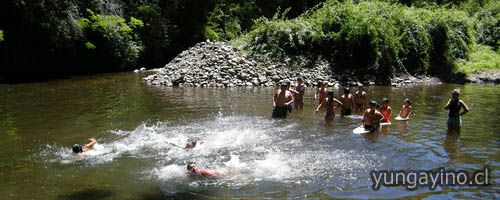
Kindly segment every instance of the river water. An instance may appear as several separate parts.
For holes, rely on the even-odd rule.
[[[195,199],[216,198],[355,198],[364,199],[369,197],[386,199],[401,198],[429,199],[470,198],[499,199],[500,195],[500,123],[499,110],[500,86],[486,85],[448,85],[393,87],[375,86],[366,88],[369,98],[378,100],[388,96],[395,114],[399,111],[405,96],[413,100],[413,111],[410,122],[396,122],[376,133],[364,135],[353,134],[352,129],[359,125],[361,119],[337,117],[328,124],[323,119],[324,113],[314,114],[316,103],[312,89],[306,90],[305,107],[302,112],[294,112],[285,120],[270,119],[272,88],[235,88],[225,89],[203,88],[171,88],[147,85],[140,79],[147,74],[118,73],[26,84],[0,85],[0,196],[4,199],[154,199],[177,198]],[[470,186],[437,187],[434,191],[424,187],[410,192],[403,187],[383,187],[376,191],[371,189],[372,183],[369,172],[373,170],[430,170],[442,167],[470,172],[481,169],[486,166],[491,167],[491,185],[486,187]],[[443,108],[454,88],[462,88],[462,98],[472,110],[463,119],[462,134],[458,137],[446,135],[447,112]],[[228,175],[217,179],[203,179],[186,175],[186,165],[190,162],[196,163],[200,168],[217,170]],[[98,143],[92,151],[84,153],[82,161],[73,161],[76,157],[70,149],[73,144],[86,142],[87,138],[96,138]],[[165,140],[182,145],[189,137],[204,141],[191,151],[167,145]]]

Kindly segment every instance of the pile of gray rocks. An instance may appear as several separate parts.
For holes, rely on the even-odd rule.
[[[155,85],[195,87],[226,87],[249,86],[273,86],[282,80],[295,80],[300,76],[304,77],[306,85],[316,85],[319,80],[331,80],[329,84],[338,84],[331,76],[327,65],[318,65],[311,68],[292,69],[285,64],[281,63],[258,62],[241,54],[239,49],[224,43],[207,41],[199,43],[187,50],[181,53],[169,63],[162,68],[155,74],[142,78],[149,83]]]

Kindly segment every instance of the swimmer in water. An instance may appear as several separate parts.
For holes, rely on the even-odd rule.
[[[460,94],[460,90],[459,89],[455,89],[451,92],[452,96],[449,100],[445,106],[445,110],[449,110],[447,125],[448,125],[448,134],[455,130],[459,135],[460,131],[460,128],[462,124],[462,121],[461,116],[467,113],[469,110],[468,106],[461,100],[459,98]],[[461,113],[459,112],[462,107],[465,110]]]
[[[198,142],[197,140],[190,138],[189,138],[186,143],[184,147],[180,146],[170,142],[166,142],[166,143],[176,147],[178,147],[186,149],[191,149],[195,148]],[[201,141],[198,143],[202,144],[205,142]]]
[[[88,140],[87,144],[82,146],[83,145],[77,144],[73,145],[73,149],[72,147],[73,153],[78,153],[76,154],[86,152],[92,149],[93,146],[97,143],[95,139],[92,138]]]
[[[410,99],[407,98],[404,100],[404,104],[401,109],[398,116],[402,118],[408,118],[410,115],[412,110],[412,106],[411,106],[412,104]]]
[[[362,124],[364,128],[369,130],[372,132],[376,130],[380,125],[380,121],[385,118],[383,116],[377,109],[379,106],[378,102],[377,102],[373,100],[369,102],[369,104],[370,108],[365,110],[364,116],[362,122]]]
[[[322,103],[325,99],[327,95],[327,92],[326,87],[327,83],[326,81],[322,82],[324,81],[320,82],[320,88],[317,89],[315,95],[315,99],[318,99],[319,100],[318,105]]]
[[[335,115],[335,110],[339,107],[334,106],[334,103],[336,103],[341,106],[344,105],[340,101],[334,98],[334,94],[333,90],[330,90],[328,93],[328,97],[317,107],[316,112],[317,113],[318,113],[320,108],[324,106],[326,106],[326,110],[327,110],[325,117],[326,122],[327,121],[330,121],[334,119]]]
[[[291,83],[291,81],[287,79],[287,80],[284,81],[287,83],[287,90],[292,93],[293,96],[294,94],[294,97],[300,93],[293,89],[290,89]],[[293,109],[293,105],[291,103],[290,105],[289,103],[288,108],[289,113],[292,113]],[[294,101],[295,103],[295,100]]]
[[[382,103],[382,107],[380,109],[381,114],[384,116],[384,119],[381,121],[385,123],[390,123],[391,114],[392,110],[390,106],[388,106],[389,101],[388,98],[383,98]]]
[[[344,95],[342,95],[340,99],[343,104],[342,109],[342,116],[346,116],[351,115],[354,104],[354,100],[352,94],[350,94],[350,90],[347,86],[345,89],[344,87]]]
[[[190,162],[187,166],[187,169],[191,175],[197,175],[205,177],[219,177],[223,175],[218,172],[214,171],[210,171],[199,169],[198,168],[195,164],[191,163]]]

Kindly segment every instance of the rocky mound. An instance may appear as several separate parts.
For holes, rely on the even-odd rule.
[[[144,78],[145,81],[155,85],[177,86],[202,87],[224,87],[247,86],[273,86],[278,82],[285,79],[295,80],[299,76],[304,76],[306,85],[312,85],[321,80],[331,80],[329,84],[335,84],[330,74],[326,65],[319,65],[312,68],[294,70],[284,64],[268,63],[259,62],[241,55],[238,49],[224,43],[207,41],[199,43],[180,54],[169,63],[158,71],[158,73]]]

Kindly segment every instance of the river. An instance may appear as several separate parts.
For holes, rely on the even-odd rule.
[[[317,115],[313,112],[316,105],[311,87],[306,90],[305,107],[302,112],[295,111],[285,120],[271,120],[271,100],[272,88],[171,88],[148,85],[140,79],[147,74],[115,73],[28,84],[0,85],[0,196],[4,199],[154,199],[177,198],[194,199],[217,198],[360,198],[394,199],[399,198],[432,199],[469,198],[500,199],[500,127],[498,111],[500,107],[500,86],[488,85],[442,85],[397,87],[375,86],[366,88],[369,98],[379,100],[387,96],[393,109],[393,119],[406,96],[413,101],[413,111],[410,122],[395,122],[374,134],[356,135],[351,132],[360,123],[360,119],[336,116],[335,121],[328,123],[323,120],[324,112]],[[381,187],[378,191],[373,191],[369,172],[373,170],[428,170],[441,168],[471,171],[482,169],[486,166],[491,167],[491,185],[486,187],[470,186],[437,187],[434,191],[424,187],[411,191],[402,187]],[[472,110],[463,117],[462,134],[458,137],[446,135],[447,112],[443,108],[454,88],[462,89],[462,98]],[[216,169],[228,175],[217,179],[203,179],[186,175],[186,165],[191,162],[204,169]],[[72,161],[77,157],[70,151],[74,143],[84,143],[89,138],[96,138],[98,143],[92,151],[84,153],[82,161]],[[189,137],[204,141],[191,151],[167,145],[165,140],[182,145]]]

